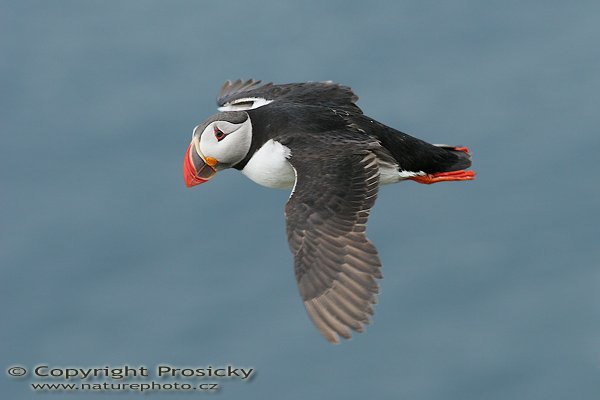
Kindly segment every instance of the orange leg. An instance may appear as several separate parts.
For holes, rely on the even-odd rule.
[[[475,177],[475,172],[471,170],[459,170],[457,171],[445,172],[433,174],[429,174],[421,176],[415,176],[407,179],[415,181],[422,184],[429,184],[446,181],[456,181],[473,180]]]

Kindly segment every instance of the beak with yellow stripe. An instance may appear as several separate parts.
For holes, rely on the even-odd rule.
[[[189,146],[184,158],[184,179],[187,187],[192,187],[208,181],[215,175],[217,171],[215,167],[219,162],[213,157],[204,157],[201,153],[197,151],[197,145],[196,147],[192,141]]]

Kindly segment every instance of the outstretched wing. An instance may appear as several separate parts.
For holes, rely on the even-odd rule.
[[[329,82],[318,82],[296,83],[277,85],[271,83],[261,84],[261,81],[250,80],[244,81],[238,80],[234,82],[226,81],[222,87],[217,100],[218,106],[224,111],[229,108],[238,110],[256,108],[272,101],[276,101],[324,106],[349,112],[362,114],[362,110],[355,104],[358,98],[349,87]]]
[[[340,336],[350,339],[351,329],[362,333],[364,324],[368,324],[378,290],[376,279],[382,278],[380,270],[381,264],[375,248],[365,235],[366,225],[370,210],[376,199],[379,181],[379,169],[376,155],[369,149],[371,144],[359,143],[354,146],[341,146],[337,145],[326,147],[325,154],[321,150],[316,154],[312,154],[303,146],[295,146],[293,142],[289,144],[291,151],[290,161],[296,172],[296,181],[293,192],[286,206],[286,222],[289,245],[294,257],[295,274],[301,295],[308,314],[323,336],[332,343],[337,343]]]

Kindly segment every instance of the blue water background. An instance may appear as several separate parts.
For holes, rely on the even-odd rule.
[[[4,1],[0,3],[0,356],[2,370],[14,365],[88,366],[169,364],[181,366],[232,365],[254,367],[258,372],[252,381],[225,380],[217,399],[311,398],[380,399],[600,399],[600,34],[599,1],[304,1],[227,1]],[[367,231],[381,254],[385,274],[373,326],[336,347],[324,341],[309,321],[298,295],[285,235],[283,208],[289,192],[262,188],[235,171],[226,171],[209,183],[189,190],[182,183],[182,159],[194,126],[215,111],[214,98],[224,79],[252,78],[281,83],[328,79],[351,86],[360,97],[359,105],[373,118],[429,141],[470,146],[478,176],[475,182],[424,186],[410,182],[382,188]],[[32,379],[17,380],[2,376],[2,395],[12,399],[80,397],[76,394],[33,394],[28,386]],[[86,399],[137,398],[137,394],[84,393]],[[153,399],[191,396],[179,393],[152,393]]]

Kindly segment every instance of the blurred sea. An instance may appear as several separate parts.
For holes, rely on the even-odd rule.
[[[11,366],[154,366],[167,363],[176,366],[233,365],[257,369],[252,381],[223,380],[219,399],[307,398],[384,399],[599,399],[600,393],[600,187],[598,178],[600,79],[600,3],[596,1],[381,1],[229,2],[167,1],[0,1],[0,305],[0,358],[5,370]],[[383,188],[369,222],[369,236],[378,248],[385,267],[373,325],[336,347],[323,340],[310,322],[299,299],[285,235],[283,208],[289,192],[262,188],[235,171],[223,173],[208,184],[189,190],[182,184],[182,159],[194,126],[216,110],[214,99],[224,79],[251,78],[280,83],[328,79],[351,86],[360,97],[359,105],[374,119],[434,143],[470,146],[477,181],[429,186],[405,183]],[[31,378],[15,379],[5,375],[0,380],[2,395],[14,400],[53,395],[32,393]],[[58,396],[98,399],[138,395],[131,393],[63,393]],[[155,392],[152,399],[171,398],[182,393]]]

